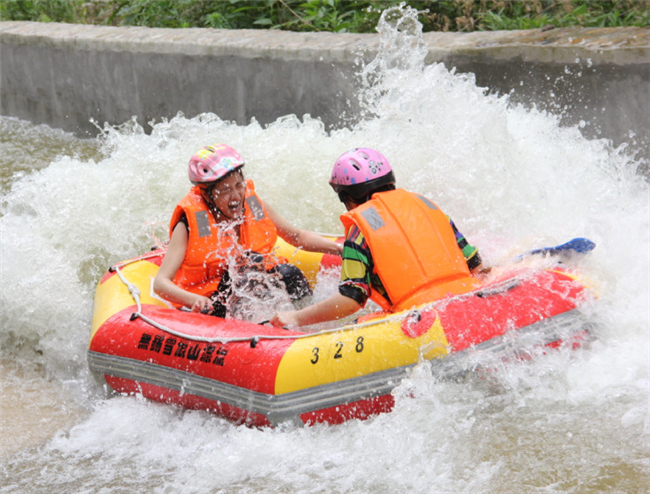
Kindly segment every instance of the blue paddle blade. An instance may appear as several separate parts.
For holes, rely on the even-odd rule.
[[[552,247],[546,247],[532,250],[523,255],[534,255],[538,254],[547,255],[553,255],[561,253],[570,253],[570,251],[581,254],[587,253],[593,250],[597,246],[594,242],[585,238],[575,238],[565,243]]]

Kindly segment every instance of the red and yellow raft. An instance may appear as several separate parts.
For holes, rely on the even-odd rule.
[[[428,303],[420,308],[316,333],[296,332],[235,320],[173,310],[153,295],[152,282],[165,254],[163,249],[113,266],[98,283],[88,356],[90,368],[118,393],[141,394],[149,399],[195,409],[205,409],[239,423],[272,427],[284,422],[311,424],[326,422],[332,424],[355,418],[360,419],[391,410],[395,402],[391,392],[419,361],[431,360],[434,373],[455,373],[452,364],[477,349],[506,353],[514,334],[528,346],[551,347],[566,343],[577,346],[589,333],[589,323],[577,307],[595,296],[592,290],[574,274],[557,266],[545,269],[515,265],[476,291]],[[313,284],[320,269],[337,263],[332,256],[295,251],[286,244],[279,246],[282,255],[301,267]]]

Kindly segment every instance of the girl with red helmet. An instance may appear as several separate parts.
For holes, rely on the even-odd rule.
[[[194,186],[175,208],[170,224],[170,241],[166,255],[154,281],[154,291],[177,306],[226,317],[226,299],[230,290],[229,262],[236,256],[242,270],[251,268],[280,274],[292,300],[298,300],[311,292],[307,281],[297,267],[279,261],[271,253],[278,236],[294,246],[309,251],[340,255],[342,246],[313,232],[300,229],[287,222],[256,194],[253,181],[244,179],[242,168],[245,164],[238,152],[223,143],[202,148],[190,159],[188,170],[189,177]]]

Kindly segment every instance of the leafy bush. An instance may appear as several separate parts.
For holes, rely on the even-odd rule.
[[[278,29],[298,31],[374,32],[381,11],[396,4],[390,0],[119,0],[0,0],[0,20],[26,20],[35,21],[179,28],[190,27],[206,27],[230,29]],[[548,26],[563,27],[572,26],[595,27],[650,26],[650,0],[408,0],[403,3],[418,10],[424,31],[459,31],[531,29]]]
[[[34,21],[47,22],[60,22],[75,23],[80,22],[77,13],[80,6],[79,2],[72,2],[64,0],[0,0],[0,20]]]
[[[650,2],[646,1],[627,0],[619,1],[597,1],[589,0],[575,1],[565,0],[561,2],[499,2],[505,4],[495,11],[476,12],[481,30],[511,30],[540,28],[545,26],[564,27],[574,26],[591,27],[601,27],[646,26],[650,25]]]

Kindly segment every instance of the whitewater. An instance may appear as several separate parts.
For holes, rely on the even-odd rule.
[[[97,139],[81,140],[63,132],[7,117],[0,117],[1,210],[0,401],[0,493],[259,493],[264,492],[335,493],[501,493],[646,492],[650,479],[650,188],[629,146],[614,147],[609,139],[585,139],[577,127],[560,126],[560,116],[515,104],[476,85],[473,76],[450,71],[441,64],[426,65],[421,28],[408,8],[378,26],[382,41],[378,57],[358,70],[359,97],[364,111],[359,121],[348,128],[327,131],[321,121],[307,116],[287,115],[268,125],[237,125],[211,113],[150,123],[131,121],[102,128]],[[86,356],[96,283],[111,264],[138,255],[167,240],[170,212],[188,190],[187,161],[199,148],[219,141],[239,150],[261,198],[298,227],[342,234],[338,217],[344,210],[327,184],[333,162],[346,150],[361,146],[376,148],[391,161],[399,186],[434,199],[481,252],[485,264],[494,266],[525,250],[562,243],[574,237],[587,237],[597,244],[596,250],[574,263],[592,280],[601,298],[583,308],[594,325],[594,340],[588,348],[553,352],[527,362],[510,362],[488,379],[475,377],[461,382],[438,379],[424,362],[395,390],[396,408],[392,413],[336,426],[253,428],[234,425],[204,411],[188,411],[130,396],[107,397],[88,370]],[[321,286],[319,296],[325,297],[336,285]]]

